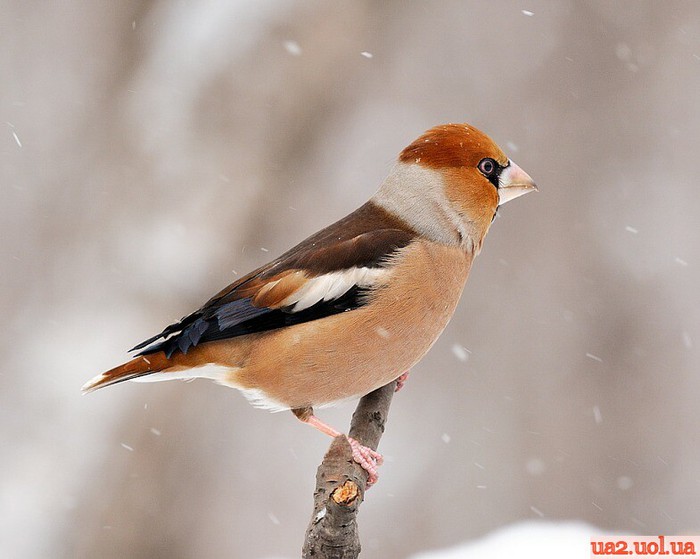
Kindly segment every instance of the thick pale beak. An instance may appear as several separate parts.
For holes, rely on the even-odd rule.
[[[532,191],[539,191],[533,179],[518,166],[514,162],[510,161],[508,166],[503,169],[499,177],[499,206],[513,199]]]

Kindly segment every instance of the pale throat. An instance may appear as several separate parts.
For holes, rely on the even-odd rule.
[[[478,254],[484,234],[479,229],[475,223],[456,210],[445,194],[444,180],[439,171],[428,169],[417,164],[410,164],[399,162],[393,168],[376,193],[372,198],[372,202],[400,218],[421,235],[433,241],[450,246],[460,246],[464,250],[473,254]]]

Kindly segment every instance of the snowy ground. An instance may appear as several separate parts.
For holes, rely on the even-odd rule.
[[[410,556],[410,559],[503,559],[508,558],[529,559],[587,559],[590,555],[590,537],[603,535],[603,530],[582,522],[562,522],[528,521],[505,526],[477,539],[453,547],[423,552]],[[266,559],[284,559],[279,557],[269,557]]]
[[[554,523],[534,521],[509,525],[492,532],[479,539],[450,548],[416,554],[410,559],[473,559],[517,557],[521,559],[535,558],[540,559],[556,559],[565,558],[570,559],[587,558],[590,554],[589,540],[592,536],[601,534],[601,530],[581,522]]]

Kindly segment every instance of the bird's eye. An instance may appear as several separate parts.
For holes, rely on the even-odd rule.
[[[487,177],[489,177],[495,173],[497,169],[497,163],[493,159],[489,158],[483,158],[478,164],[478,168],[482,174],[483,174]]]

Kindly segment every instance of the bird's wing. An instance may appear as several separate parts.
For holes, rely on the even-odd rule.
[[[192,347],[204,342],[224,339],[288,326],[321,318],[360,307],[365,303],[367,291],[383,283],[388,274],[387,261],[392,254],[409,244],[415,237],[414,233],[404,229],[376,229],[345,238],[348,232],[336,227],[327,229],[311,237],[276,260],[256,270],[224,289],[198,310],[166,328],[159,334],[135,346],[132,350],[143,350],[137,355],[144,355],[162,351],[169,357],[178,350],[185,353]]]

